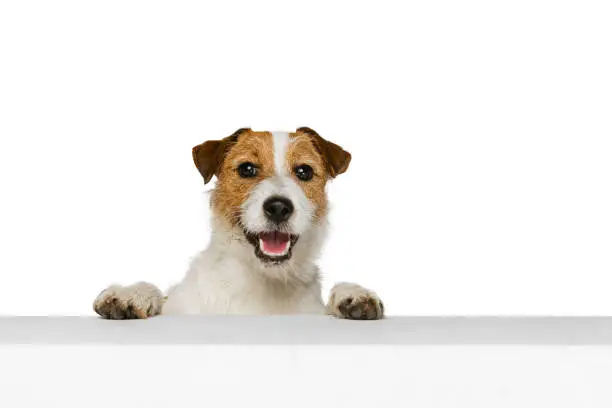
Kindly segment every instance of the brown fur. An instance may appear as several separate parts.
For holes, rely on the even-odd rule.
[[[246,128],[239,129],[231,135],[221,140],[210,140],[192,148],[192,156],[195,164],[198,170],[204,179],[205,184],[209,182],[212,179],[213,175],[217,175],[226,155],[237,140],[239,135],[250,132],[250,129]]]
[[[309,135],[313,140],[315,146],[323,158],[330,176],[333,178],[340,174],[344,173],[348,169],[351,159],[351,154],[344,150],[342,147],[323,138],[315,131],[307,127],[301,127],[297,129],[297,133],[301,133]]]
[[[315,216],[320,219],[324,216],[327,210],[327,198],[325,188],[329,175],[326,162],[322,155],[318,151],[311,136],[300,132],[289,134],[292,140],[287,152],[287,160],[288,171],[300,186],[304,192],[306,196],[315,207]],[[310,165],[314,171],[314,176],[312,180],[308,181],[302,181],[296,177],[292,170],[296,167],[304,164]]]
[[[270,132],[254,132],[250,130],[241,134],[226,155],[218,173],[218,182],[212,197],[212,204],[214,211],[234,225],[238,225],[241,206],[247,198],[251,190],[262,180],[274,174],[274,159],[272,137]],[[245,162],[250,162],[258,166],[258,173],[256,177],[250,178],[241,178],[237,171],[238,166]]]

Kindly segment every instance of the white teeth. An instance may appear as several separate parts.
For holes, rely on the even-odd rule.
[[[291,241],[288,241],[282,253],[273,253],[267,252],[264,248],[264,244],[263,240],[259,237],[259,247],[262,252],[266,255],[273,257],[283,256],[287,254],[291,246]]]

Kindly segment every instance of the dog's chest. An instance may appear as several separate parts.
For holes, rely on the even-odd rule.
[[[297,285],[286,284],[282,281],[271,281],[262,277],[260,273],[251,269],[248,265],[232,260],[227,260],[215,264],[212,268],[200,271],[197,281],[200,313],[205,314],[284,314],[321,313],[323,306],[320,297],[320,288],[316,285]]]

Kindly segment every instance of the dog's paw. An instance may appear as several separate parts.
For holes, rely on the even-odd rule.
[[[375,293],[358,285],[346,283],[336,284],[332,289],[328,305],[328,314],[340,318],[355,320],[375,320],[384,318],[384,307],[382,302]]]
[[[162,293],[156,286],[142,282],[133,285],[124,287],[116,285],[110,286],[99,294],[94,302],[94,309],[96,313],[105,318],[114,320],[133,319],[145,319],[160,314],[163,306],[164,298]]]

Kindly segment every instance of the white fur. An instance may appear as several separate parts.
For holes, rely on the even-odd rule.
[[[200,253],[193,261],[189,270],[183,281],[168,290],[168,299],[163,308],[163,314],[321,314],[326,311],[322,298],[318,267],[311,261],[311,254],[319,250],[325,233],[322,228],[302,237],[294,249],[292,258],[280,265],[265,265],[254,255],[252,246],[241,237],[242,231],[216,223],[213,240],[208,248]]]
[[[273,141],[275,166],[276,174],[281,176],[285,176],[289,173],[287,171],[286,160],[286,155],[290,142],[290,138],[288,132],[271,132]]]

